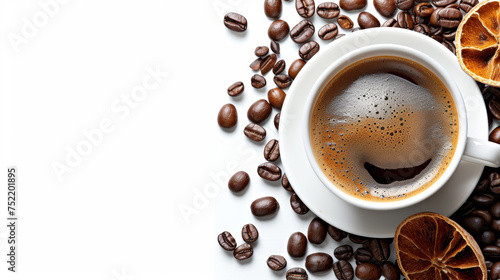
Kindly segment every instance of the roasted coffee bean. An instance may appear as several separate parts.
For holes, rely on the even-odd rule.
[[[296,6],[296,10],[299,15],[304,18],[309,18],[313,16],[315,11],[315,4],[314,0],[296,0],[295,4]]]
[[[274,161],[278,159],[280,155],[279,146],[278,140],[274,139],[271,139],[266,145],[264,149],[264,158],[269,161]]]
[[[247,224],[243,226],[242,231],[242,237],[245,242],[250,243],[254,242],[258,239],[259,235],[259,233],[256,227],[252,224]]]
[[[276,74],[274,75],[279,74],[285,70],[286,66],[285,60],[281,59],[278,61],[277,61],[273,68],[273,73]]]
[[[458,0],[432,0],[432,2],[435,6],[440,7],[445,7],[456,2]]]
[[[268,73],[268,72],[272,70],[277,60],[277,58],[276,54],[271,54],[267,56],[266,56],[262,61],[260,70],[262,75],[264,75]]]
[[[302,201],[298,196],[296,193],[293,193],[290,198],[290,204],[292,208],[294,211],[295,212],[300,215],[304,215],[308,213],[309,211],[309,209]]]
[[[233,256],[238,260],[241,261],[245,260],[249,258],[253,255],[253,248],[251,244],[245,243],[237,247],[236,248],[233,252]]]
[[[271,181],[276,181],[280,179],[281,177],[281,169],[276,165],[272,163],[268,162],[261,164],[258,167],[257,172],[258,170],[258,175],[262,178]]]
[[[414,26],[413,20],[411,16],[408,12],[404,11],[402,11],[397,14],[397,20],[399,27],[407,29],[413,29],[413,24]]]
[[[430,34],[430,30],[429,26],[428,26],[424,24],[416,24],[413,29],[414,31],[427,36]]]
[[[429,19],[429,23],[433,26],[437,27],[441,27],[438,20],[439,16],[438,15],[439,11],[443,9],[442,7],[437,7],[431,15]],[[436,36],[438,34],[432,34],[432,36]],[[439,35],[443,34],[442,33],[442,29],[441,32]]]
[[[300,59],[296,59],[290,66],[288,70],[288,72],[289,76],[293,79],[296,79],[296,77],[300,71],[305,65],[306,63],[304,60]]]
[[[293,192],[293,189],[285,173],[284,173],[282,177],[282,182],[281,180],[282,187],[286,190],[290,192]]]
[[[237,244],[233,236],[228,231],[224,231],[218,235],[218,242],[223,249],[230,251],[234,250],[236,248]]]
[[[350,18],[346,15],[340,15],[337,20],[338,25],[342,28],[345,29],[349,29],[353,28],[354,24]]]
[[[286,274],[286,280],[308,280],[308,275],[306,271],[306,270],[303,269],[298,267],[296,267],[288,270]]]
[[[280,114],[280,112],[278,112],[275,116],[274,121],[274,125],[277,130],[279,130]]]
[[[495,233],[499,233],[500,235],[500,219],[493,219],[490,227]]]
[[[500,174],[496,172],[491,172],[493,173],[489,174],[488,179],[489,184],[493,184],[499,180],[500,178]]]
[[[463,17],[461,12],[459,8],[448,6],[438,11],[437,16],[437,20],[440,26],[444,28],[457,28],[460,23]]]
[[[340,260],[337,262],[333,263],[333,270],[335,275],[338,280],[352,280],[354,276],[354,271],[352,266],[348,261],[344,260]]]
[[[350,241],[351,241],[356,244],[363,244],[370,241],[370,239],[366,237],[357,235],[350,233],[348,235]]]
[[[264,99],[260,99],[253,103],[249,108],[247,112],[247,116],[249,120],[255,123],[260,123],[267,119],[270,115],[272,111],[272,108],[268,101]]]
[[[381,276],[381,269],[376,265],[372,263],[367,262],[365,263],[361,263],[356,266],[355,273],[356,277],[357,277],[362,280],[378,280]]]
[[[500,259],[500,247],[491,245],[490,245],[482,248],[482,252],[485,258],[489,258],[496,259],[496,260]]]
[[[270,46],[272,51],[276,54],[280,54],[280,47],[279,43],[273,40],[271,40]]]
[[[456,52],[456,48],[454,43],[450,41],[445,40],[440,43],[453,53],[455,54]]]
[[[336,241],[338,242],[342,241],[346,236],[347,238],[347,233],[331,225],[328,225],[327,230],[328,234]]]
[[[488,106],[489,110],[494,118],[498,120],[500,120],[500,101],[498,98],[494,98],[489,102]]]
[[[288,34],[290,30],[288,23],[286,21],[278,19],[272,22],[268,30],[268,35],[271,40],[276,41],[280,41],[287,37]]]
[[[262,61],[262,58],[258,57],[260,58],[258,58],[251,63],[249,67],[253,70],[256,71],[258,71],[260,69]]]
[[[270,268],[274,271],[279,271],[285,268],[287,264],[287,262],[285,258],[283,256],[279,255],[271,255],[267,260],[266,262],[269,268]]]
[[[396,19],[392,18],[387,20],[382,24],[382,27],[399,27],[399,25]]]
[[[323,2],[318,5],[317,10],[317,15],[321,17],[321,18],[330,19],[334,18],[338,16],[340,12],[340,8],[339,7],[336,3],[332,2]]]
[[[235,126],[237,122],[237,114],[236,107],[232,104],[228,103],[228,104],[223,105],[219,111],[217,119],[219,126],[223,128],[231,128]]]
[[[408,11],[412,17],[414,24],[414,26],[418,24],[427,24],[427,20],[428,18],[417,16],[419,15],[416,15],[413,9],[411,9]]]
[[[265,0],[264,3],[264,9],[266,16],[274,19],[278,19],[280,17],[282,10],[282,1],[280,0]]]
[[[494,129],[493,129],[489,135],[489,141],[496,142],[494,143],[500,144],[500,126],[499,126]],[[500,193],[500,185],[496,185],[494,188],[492,185],[491,189],[493,193],[498,194]]]
[[[491,266],[491,269],[490,273],[491,279],[495,280],[500,279],[500,262],[496,262]]]
[[[488,95],[492,97],[500,98],[500,88],[491,86],[485,86],[482,91],[483,96],[484,98],[487,94]]]
[[[490,230],[485,230],[487,231],[482,232],[480,236],[478,241],[482,244],[485,245],[494,245],[496,241],[496,236],[494,232]]]
[[[461,0],[459,5],[462,10],[466,13],[467,13],[475,6],[480,2],[477,0]]]
[[[410,10],[414,5],[414,0],[395,0],[396,4],[396,7],[401,10]]]
[[[227,89],[228,95],[232,96],[236,96],[240,94],[244,91],[244,86],[243,82],[239,81],[233,84]]]
[[[293,81],[291,77],[289,75],[283,74],[277,74],[273,79],[274,83],[280,88],[282,89],[287,88],[291,85]]]
[[[354,257],[356,261],[361,262],[369,262],[371,261],[373,256],[372,255],[371,251],[365,248],[358,248],[354,253]]]
[[[382,263],[381,268],[382,275],[385,277],[385,280],[398,280],[400,279],[400,275],[395,266],[392,262],[387,261]]]
[[[313,243],[314,244],[320,244],[325,240],[327,231],[325,222],[320,219],[321,218],[315,217],[310,223],[308,229],[307,235],[309,242]]]
[[[378,19],[370,13],[368,12],[362,11],[358,16],[357,22],[361,29],[365,29],[369,28],[380,27],[380,23]]]
[[[307,239],[305,235],[300,232],[296,232],[291,234],[288,240],[287,247],[287,251],[290,256],[294,258],[300,258],[304,256],[305,256],[306,251],[307,247]]]
[[[490,181],[488,179],[484,179],[479,181],[474,190],[474,192],[487,192],[489,189]]]
[[[258,142],[263,140],[266,136],[266,130],[261,126],[257,124],[251,123],[245,127],[244,132],[245,135],[252,140]]]
[[[462,223],[463,227],[468,231],[473,234],[477,234],[481,232],[485,224],[484,220],[480,217],[474,216],[470,216],[463,218]]]
[[[372,252],[374,259],[380,262],[384,262],[385,261],[389,258],[390,252],[390,248],[388,243],[387,240],[383,239],[372,239],[369,243],[369,247],[371,252]]]
[[[254,54],[257,56],[262,57],[268,54],[269,50],[270,49],[266,46],[259,46],[255,48]]]
[[[355,10],[364,8],[367,4],[367,0],[340,0],[339,3],[340,7],[345,10],[349,11],[351,10]]]
[[[473,216],[479,217],[483,219],[486,226],[489,226],[491,223],[493,219],[492,215],[489,211],[483,210],[478,209],[473,211],[468,215]],[[496,218],[500,218],[500,217],[494,217]]]
[[[280,88],[274,88],[268,91],[268,99],[271,106],[278,109],[281,109],[283,104],[286,97],[286,93]]]
[[[353,250],[352,246],[348,245],[341,245],[334,249],[334,256],[339,260],[346,260],[350,259],[353,255]]]
[[[252,76],[251,81],[251,85],[255,88],[261,88],[265,86],[266,86],[266,80],[262,75],[256,74]]]
[[[486,267],[488,271],[490,271],[494,263],[492,261],[486,260],[485,261]]]
[[[314,41],[309,41],[301,46],[299,49],[299,55],[302,59],[307,60],[311,59],[315,54],[319,51],[320,47],[318,43]]]
[[[250,181],[250,178],[248,174],[244,171],[238,171],[229,179],[228,184],[229,189],[234,192],[239,192],[245,189],[248,185]]]
[[[305,266],[308,271],[313,273],[326,271],[332,269],[333,262],[333,258],[328,254],[320,252],[316,253],[314,253],[309,255],[306,257]]]
[[[328,23],[319,29],[318,33],[318,37],[323,40],[329,40],[334,38],[338,33],[338,28],[336,24],[334,23]]]
[[[224,21],[224,25],[229,29],[234,31],[241,32],[245,31],[247,28],[247,21],[245,17],[237,13],[232,12],[225,14]]]
[[[422,2],[415,6],[414,10],[416,15],[417,15],[424,18],[430,17],[434,11],[434,7],[430,3],[426,2]]]
[[[486,193],[484,194],[477,194],[472,196],[473,203],[477,206],[482,207],[488,207],[493,204],[494,200],[494,196],[491,194]]]
[[[442,34],[444,30],[441,26],[429,26],[430,30],[430,35],[433,36],[438,36],[442,35]]]
[[[373,0],[374,6],[375,8],[382,16],[387,17],[392,17],[394,14],[396,10],[396,1],[394,0]]]
[[[293,41],[297,43],[303,43],[310,39],[314,34],[315,30],[315,28],[312,22],[308,20],[304,19],[292,28],[290,32],[290,36]]]
[[[497,203],[493,204],[489,210],[490,214],[491,212],[492,217],[496,219],[500,219],[500,202],[495,202]]]
[[[278,211],[279,207],[279,203],[278,202],[274,197],[268,196],[264,197],[254,200],[251,205],[251,211],[254,216],[261,217],[270,215],[274,214]]]

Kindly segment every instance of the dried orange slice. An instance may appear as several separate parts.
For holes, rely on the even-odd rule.
[[[500,0],[488,0],[480,3],[467,13],[461,22],[457,30],[455,40],[457,57],[461,66],[471,77],[480,82],[497,87],[500,86]]]
[[[471,235],[466,231],[457,223],[446,217],[435,213],[425,212],[413,215],[404,220],[398,227],[395,234],[395,246],[398,263],[403,273],[407,280],[449,280],[453,279],[462,280],[487,280],[487,270],[484,258],[478,245]]]

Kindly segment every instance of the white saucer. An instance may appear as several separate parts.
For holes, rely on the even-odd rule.
[[[360,47],[374,44],[389,43],[412,47],[425,53],[435,59],[451,73],[464,96],[468,117],[468,135],[482,139],[487,139],[488,135],[487,113],[482,96],[475,81],[462,71],[455,56],[447,49],[440,46],[436,47],[437,41],[413,31],[395,28],[374,28],[374,29],[358,31],[332,42],[323,49],[305,65],[289,90],[281,113],[279,135],[281,157],[285,171],[294,190],[304,203],[318,216],[330,224],[348,232],[359,235],[379,238],[386,237],[392,237],[399,223],[411,214],[426,211],[430,211],[449,216],[455,212],[468,197],[476,185],[483,170],[484,166],[462,161],[459,165],[455,173],[444,187],[431,197],[415,205],[403,209],[384,211],[372,211],[358,208],[340,199],[325,187],[317,177],[308,162],[303,146],[301,131],[302,125],[303,107],[310,90],[318,77],[332,62],[348,52]],[[433,52],[428,51],[433,48]]]

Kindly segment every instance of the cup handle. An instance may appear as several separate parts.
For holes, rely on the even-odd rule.
[[[500,167],[500,144],[495,143],[490,141],[471,137],[467,137],[465,149],[463,159],[467,161],[484,165],[491,167]]]

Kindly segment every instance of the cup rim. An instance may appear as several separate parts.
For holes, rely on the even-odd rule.
[[[355,206],[366,209],[375,210],[392,210],[407,207],[413,205],[426,199],[439,190],[449,179],[456,169],[461,159],[464,152],[467,133],[466,111],[461,92],[449,73],[438,63],[424,53],[410,47],[392,44],[376,44],[357,49],[348,53],[331,64],[318,78],[309,93],[305,105],[302,133],[305,152],[308,160],[315,173],[323,184],[327,188],[341,199]],[[436,182],[423,191],[411,197],[400,200],[384,202],[378,202],[365,200],[353,196],[343,191],[330,181],[320,168],[312,149],[312,145],[310,131],[310,122],[312,115],[313,108],[317,99],[331,79],[342,70],[354,63],[367,58],[376,56],[393,56],[411,60],[416,62],[434,73],[443,83],[447,88],[454,101],[458,116],[459,133],[456,148],[448,167]]]

